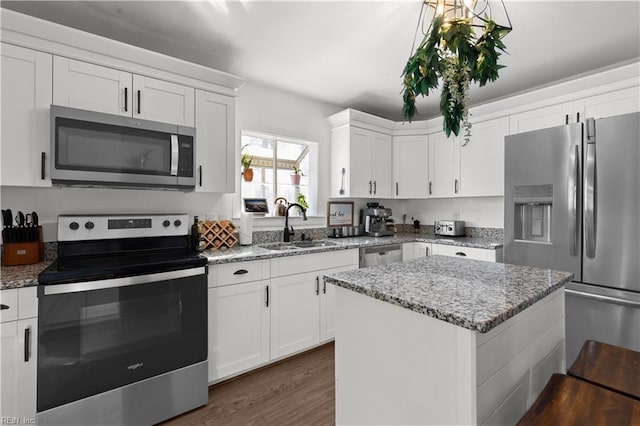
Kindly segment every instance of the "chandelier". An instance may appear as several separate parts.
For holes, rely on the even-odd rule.
[[[500,25],[493,20],[491,6],[488,0],[423,0],[411,53],[403,72],[403,116],[411,122],[416,113],[415,99],[417,95],[427,96],[441,84],[440,110],[443,116],[443,129],[448,136],[453,132],[457,137],[462,123],[468,123],[469,86],[471,82],[476,82],[482,87],[488,82],[497,80],[500,69],[505,67],[498,63],[499,56],[507,50],[501,39],[513,29],[503,0],[500,1],[507,25]],[[423,36],[422,40],[416,48],[415,44],[419,31]],[[429,20],[426,11],[430,11],[432,16]],[[476,29],[481,29],[478,37]]]

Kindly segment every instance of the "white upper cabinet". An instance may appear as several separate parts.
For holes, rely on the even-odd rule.
[[[232,193],[235,189],[235,174],[237,161],[235,161],[235,140],[236,136],[235,121],[235,98],[199,90],[196,90],[196,157],[197,161],[196,174],[196,191],[203,192]]]
[[[472,124],[471,135],[467,142],[463,136],[458,137],[459,159],[459,182],[456,195],[464,197],[479,196],[504,196],[504,141],[509,131],[509,117],[504,117]]]
[[[569,103],[557,104],[531,110],[516,114],[510,115],[510,123],[509,134],[515,134],[563,125],[573,119],[573,105],[570,101]]]
[[[139,75],[133,74],[133,83],[134,97],[133,101],[134,109],[133,113],[134,117],[161,122],[172,123],[194,127],[194,96],[195,90],[194,88]]]
[[[346,125],[332,130],[332,163],[331,167],[332,179],[331,196],[335,197],[340,196],[359,198],[391,198],[391,158],[392,148],[390,135],[379,132],[350,125]],[[340,189],[344,190],[342,195]]]
[[[1,135],[2,139],[1,184],[17,186],[51,186],[49,171],[50,140],[49,135],[49,109],[52,99],[52,56],[46,53],[2,43],[1,59],[1,94],[2,118]]]
[[[397,136],[393,138],[393,178],[392,195],[395,198],[427,198],[429,189],[428,158],[429,144],[427,135],[410,136]]]
[[[603,118],[640,111],[640,89],[636,87],[625,89],[584,98],[574,102],[574,107],[575,111],[580,113],[580,118],[582,122],[587,118],[594,118],[596,119]]]
[[[504,137],[509,133],[509,117],[500,118],[473,123],[469,137],[465,137],[463,129],[458,137],[452,136],[447,138],[443,131],[428,135],[429,184],[428,191],[430,198],[474,197],[483,196],[502,196],[504,191]]]
[[[446,137],[444,131],[428,135],[428,146],[429,150],[428,155],[428,173],[429,177],[428,192],[430,198],[441,198],[454,197],[456,194],[456,189],[458,184],[457,179],[458,169],[453,167],[456,165],[456,149],[457,143],[455,137]]]
[[[133,112],[132,95],[132,74],[127,72],[62,57],[54,56],[53,83],[53,104],[117,115],[132,116]]]
[[[55,56],[53,68],[53,104],[106,113],[194,127],[194,101],[195,91],[192,87],[188,87],[107,67],[67,58]]]
[[[391,198],[391,167],[392,149],[391,136],[389,135],[376,132],[371,132],[371,158],[372,156],[371,176],[373,183],[373,189],[372,198]]]

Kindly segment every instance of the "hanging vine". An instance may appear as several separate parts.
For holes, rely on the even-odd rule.
[[[482,87],[488,82],[495,81],[499,76],[499,70],[505,66],[498,64],[499,56],[507,50],[501,39],[512,29],[497,24],[488,18],[483,19],[483,32],[477,39],[470,18],[456,18],[446,19],[442,16],[435,16],[430,29],[407,62],[403,72],[403,116],[411,122],[417,112],[415,102],[417,95],[428,96],[432,90],[437,89],[442,79],[440,110],[444,118],[443,129],[448,137],[452,132],[457,136],[463,122],[465,127],[470,127],[468,120],[469,90],[471,82],[476,82]]]

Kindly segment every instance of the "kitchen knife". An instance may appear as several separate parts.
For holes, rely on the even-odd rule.
[[[33,228],[32,229],[32,236],[31,241],[38,241],[38,237],[39,233],[38,229],[39,223],[39,219],[38,215],[34,210],[31,214],[31,223]]]
[[[18,210],[18,215],[16,216],[17,226],[20,227],[24,227],[25,223],[25,216],[23,212],[19,211]]]

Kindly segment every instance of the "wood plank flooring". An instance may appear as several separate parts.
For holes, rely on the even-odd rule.
[[[161,424],[165,426],[215,425],[335,425],[335,384],[334,343],[332,342],[281,362],[213,386],[209,387],[209,400],[207,405],[174,418]]]

